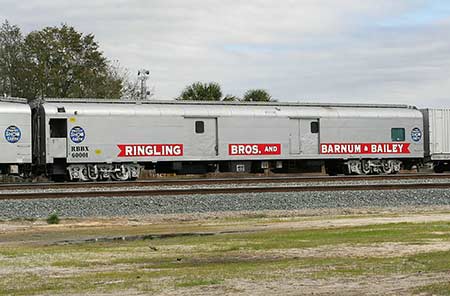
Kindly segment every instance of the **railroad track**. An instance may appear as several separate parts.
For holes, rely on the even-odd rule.
[[[178,189],[174,188],[166,189],[151,189],[145,188],[139,189],[123,190],[119,189],[98,191],[90,191],[86,190],[80,191],[27,192],[17,193],[12,192],[6,193],[0,193],[0,200],[36,199],[51,198],[75,198],[106,197],[157,196],[170,195],[190,195],[197,194],[201,195],[214,194],[260,193],[277,192],[309,192],[326,191],[330,192],[345,191],[387,190],[435,189],[450,189],[450,183],[423,183],[419,183],[397,184],[385,184],[381,183],[363,184],[324,185],[308,185],[308,184],[296,186],[274,186],[270,187],[258,186],[254,186],[250,187],[246,186],[219,188],[198,188]]]
[[[360,176],[291,176],[259,177],[229,178],[198,178],[192,179],[188,178],[184,179],[157,179],[133,181],[121,182],[110,181],[98,182],[67,182],[55,183],[51,182],[37,183],[10,183],[0,184],[0,192],[3,190],[29,189],[47,189],[70,188],[83,188],[87,189],[91,188],[126,187],[140,187],[157,186],[198,185],[221,184],[236,184],[281,183],[295,183],[318,182],[353,181],[373,181],[396,180],[443,179],[450,179],[450,174],[402,174],[398,175],[382,175]]]

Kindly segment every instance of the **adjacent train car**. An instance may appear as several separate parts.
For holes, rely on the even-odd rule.
[[[320,165],[332,174],[341,171],[351,174],[397,173],[402,166],[411,166],[420,162],[424,156],[423,131],[423,117],[421,112],[413,107],[402,105],[374,105],[340,104],[205,102],[158,101],[142,102],[93,100],[53,99],[39,104],[35,111],[35,124],[40,132],[35,141],[37,163],[50,175],[69,175],[71,180],[94,180],[107,179],[126,180],[136,178],[143,167],[162,172],[171,171],[181,173],[190,173],[211,171],[246,172],[270,169],[281,171],[306,164]]]
[[[425,161],[429,161],[433,163],[434,170],[439,173],[450,170],[450,109],[437,108],[433,109],[423,109],[422,112],[424,116],[425,152]]]
[[[26,176],[30,173],[32,158],[31,127],[31,110],[26,100],[9,98],[0,98],[0,130],[2,134],[0,138],[0,168],[1,174],[5,174]]]

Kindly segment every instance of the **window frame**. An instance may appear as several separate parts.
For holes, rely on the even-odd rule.
[[[58,139],[67,138],[67,129],[68,127],[66,118],[50,118],[49,121],[49,128],[50,138]]]
[[[198,120],[199,121],[195,121],[195,133],[198,134],[204,134],[205,130],[205,125],[204,121]]]
[[[405,128],[395,127],[396,128],[391,128],[391,141],[394,142],[402,142],[406,141],[406,133]],[[398,137],[399,133],[398,135],[398,132],[401,131],[401,137]],[[397,137],[395,137],[396,135]]]
[[[313,134],[318,134],[320,130],[320,126],[318,121],[314,121],[310,122],[310,132]]]

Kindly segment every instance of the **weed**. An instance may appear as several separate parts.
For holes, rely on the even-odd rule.
[[[48,224],[59,224],[60,220],[60,219],[57,213],[53,213],[49,215],[46,220]]]

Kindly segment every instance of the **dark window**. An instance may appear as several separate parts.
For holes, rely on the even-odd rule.
[[[403,128],[392,128],[391,131],[391,137],[392,141],[405,141],[405,129]]]
[[[198,134],[204,133],[204,122],[202,121],[196,121],[195,124],[195,132]]]
[[[319,122],[311,122],[310,126],[311,130],[311,133],[319,133]]]
[[[66,138],[67,136],[67,120],[65,119],[50,119],[50,123],[49,121],[50,127],[50,137],[53,138]]]

